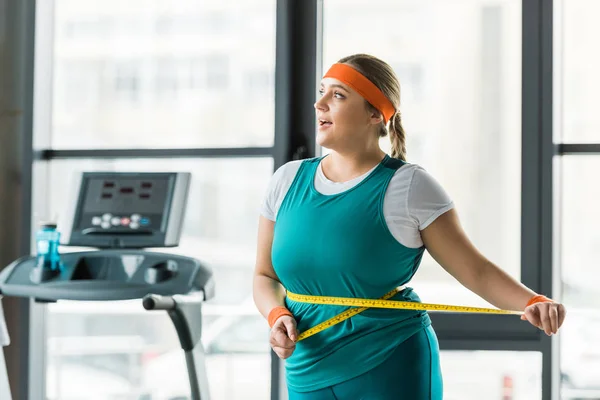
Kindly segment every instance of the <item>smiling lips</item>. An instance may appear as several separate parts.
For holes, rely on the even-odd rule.
[[[318,119],[319,127],[328,126],[332,125],[332,122],[324,119]]]

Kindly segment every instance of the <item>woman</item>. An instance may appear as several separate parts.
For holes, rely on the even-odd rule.
[[[427,312],[411,310],[368,309],[299,342],[298,334],[337,315],[346,308],[333,305],[321,305],[295,301],[289,298],[293,294],[379,299],[393,288],[391,300],[421,302],[413,289],[402,287],[414,276],[426,248],[440,265],[466,287],[498,308],[525,311],[523,318],[550,335],[556,333],[566,316],[564,307],[522,285],[480,254],[462,231],[453,203],[441,186],[421,166],[405,163],[405,136],[400,117],[400,85],[391,67],[375,57],[359,54],[340,59],[325,75],[321,83],[321,98],[315,103],[319,144],[331,150],[328,156],[286,163],[273,175],[259,221],[258,248],[253,290],[256,306],[271,326],[270,344],[277,355],[285,360],[289,400],[441,399],[443,390],[437,339]],[[389,134],[392,145],[391,158],[379,148],[379,138]]]

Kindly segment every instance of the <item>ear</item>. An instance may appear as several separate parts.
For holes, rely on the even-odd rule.
[[[371,113],[370,118],[370,123],[374,125],[377,125],[383,122],[384,120],[382,114],[378,111],[374,111],[376,112]]]

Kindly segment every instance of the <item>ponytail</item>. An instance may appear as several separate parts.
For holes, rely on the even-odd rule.
[[[394,158],[398,158],[402,160],[402,161],[406,161],[406,137],[404,129],[402,125],[400,112],[398,110],[390,120],[389,127],[389,133],[391,144],[391,156]]]

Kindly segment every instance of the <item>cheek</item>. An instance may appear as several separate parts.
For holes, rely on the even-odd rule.
[[[344,109],[340,109],[336,114],[336,125],[340,128],[348,128],[346,127],[356,128],[364,124],[365,120],[364,115],[364,111],[356,108],[349,107]]]
[[[350,105],[345,105],[338,107],[335,111],[335,117],[343,123],[343,122],[350,121],[356,119],[356,109]]]

